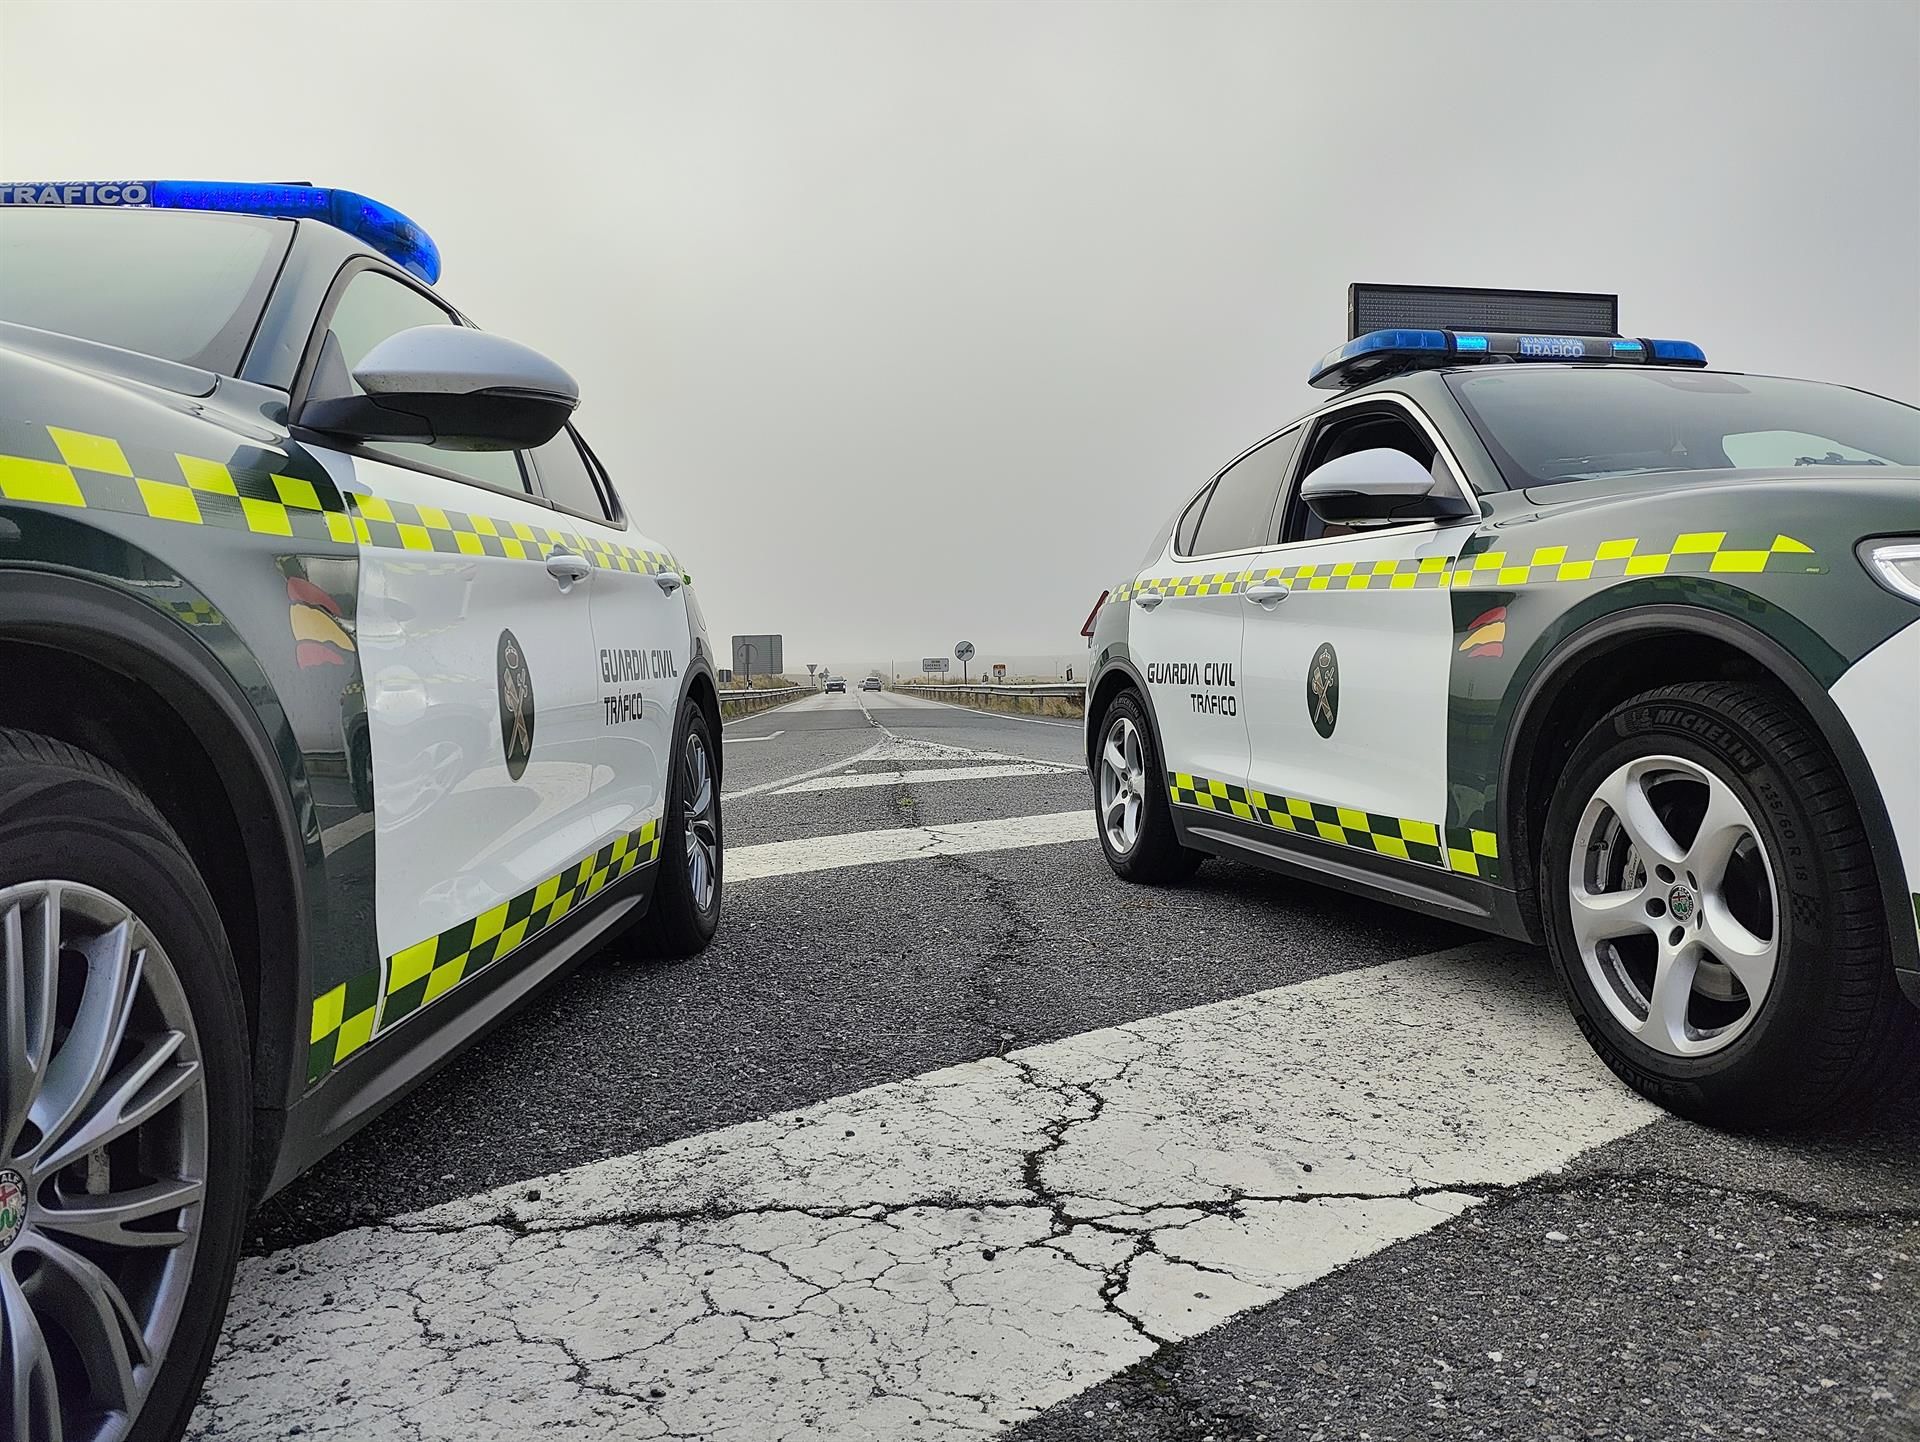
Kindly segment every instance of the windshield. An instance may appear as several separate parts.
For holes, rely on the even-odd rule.
[[[1844,387],[1807,381],[1719,373],[1617,368],[1543,369],[1512,365],[1447,375],[1447,382],[1511,487],[1530,487],[1615,475],[1660,471],[1806,468],[1810,475],[1830,466],[1920,466],[1920,409]]]
[[[228,374],[236,372],[292,235],[292,222],[226,214],[111,209],[0,207],[0,320],[61,333]]]

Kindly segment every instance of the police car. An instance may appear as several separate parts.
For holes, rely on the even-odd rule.
[[[1087,735],[1100,839],[1113,870],[1135,882],[1176,882],[1214,854],[1548,946],[1581,1029],[1623,1080],[1679,1112],[1726,1125],[1794,1122],[1833,1111],[1902,1069],[1920,978],[1920,409],[1836,385],[1715,371],[1695,344],[1620,336],[1611,296],[1354,286],[1349,341],[1314,366],[1310,383],[1339,395],[1248,449],[1197,490],[1091,616]]]
[[[434,243],[399,212],[344,190],[165,182],[0,186],[0,1016],[0,1437],[171,1439],[184,1427],[219,1327],[249,1202],[281,1186],[572,963],[630,927],[654,951],[689,955],[712,938],[721,912],[720,723],[708,628],[673,556],[633,515],[575,424],[576,383],[553,361],[475,327],[438,292]]]

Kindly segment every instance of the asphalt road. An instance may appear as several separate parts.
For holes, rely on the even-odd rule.
[[[1078,725],[974,713],[903,696],[811,698],[725,727],[728,893],[721,937],[698,959],[666,966],[612,953],[590,962],[263,1208],[195,1436],[435,1439],[514,1437],[1201,1439],[1920,1437],[1920,1109],[1914,1096],[1816,1135],[1733,1138],[1662,1116],[1620,1088],[1583,1046],[1537,955],[1445,925],[1216,861],[1180,891],[1131,889],[1111,877],[1093,840]]]

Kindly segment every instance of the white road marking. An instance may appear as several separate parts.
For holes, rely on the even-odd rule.
[[[1490,1189],[1514,1185],[1639,1128],[1658,1114],[1609,1076],[1580,1037],[1538,959],[1492,943],[1359,970],[1039,1045],[526,1183],[244,1263],[227,1330],[190,1438],[278,1437],[296,1419],[308,1438],[358,1442],[509,1442],[532,1434],[716,1440],[981,1437],[1066,1398],[1155,1352],[1460,1213]]]
[[[1096,831],[1090,808],[1069,812],[931,826],[877,830],[789,840],[726,849],[725,874],[729,883],[856,866],[891,863],[1095,839]]]
[[[786,734],[784,730],[776,730],[762,735],[744,736],[733,736],[723,737],[723,743],[728,744],[740,744],[765,741],[773,739]]]
[[[983,763],[969,766],[828,775],[811,779],[781,788],[775,795],[789,795],[825,791],[848,790],[903,784],[921,785],[962,780],[978,780],[1069,773],[1078,768],[1042,763]]]

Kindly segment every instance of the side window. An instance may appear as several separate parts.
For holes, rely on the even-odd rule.
[[[1425,431],[1396,404],[1384,403],[1376,407],[1361,406],[1321,422],[1309,442],[1297,475],[1301,480],[1329,461],[1362,450],[1381,448],[1401,450],[1432,470],[1440,484],[1458,489],[1448,466]],[[1297,484],[1291,491],[1281,537],[1282,543],[1351,534],[1353,527],[1326,524],[1299,497]]]
[[[457,324],[457,317],[431,298],[381,271],[369,269],[354,273],[341,292],[330,319],[312,389],[315,394],[357,393],[360,389],[352,380],[352,371],[375,345],[392,335],[415,326]],[[515,451],[452,451],[411,443],[382,442],[369,448],[381,454],[454,473],[487,486],[514,493],[525,493],[527,487]]]
[[[1203,512],[1190,554],[1206,555],[1258,548],[1267,544],[1275,500],[1299,440],[1298,429],[1277,437],[1239,460],[1221,475]]]
[[[1209,483],[1188,505],[1181,517],[1176,530],[1174,548],[1176,555],[1193,555],[1193,542],[1203,513],[1214,488]]]
[[[593,520],[609,521],[610,514],[594,474],[582,452],[581,444],[570,426],[565,426],[549,441],[531,452],[542,489],[547,498],[566,510]]]

